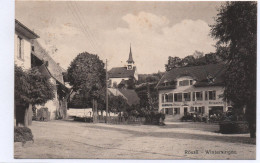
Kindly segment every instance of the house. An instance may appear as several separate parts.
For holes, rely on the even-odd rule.
[[[21,67],[26,70],[30,69],[31,67],[31,52],[32,50],[31,41],[36,39],[40,37],[30,29],[17,20],[15,20],[15,36],[14,41],[15,41],[14,45],[15,45],[14,49],[14,53],[15,57],[14,56],[14,61],[17,66]]]
[[[175,68],[165,73],[163,77],[160,80],[156,87],[159,93],[159,110],[167,115],[177,115],[182,116],[188,113],[196,113],[204,115],[209,115],[214,114],[218,112],[225,112],[232,107],[227,102],[223,101],[224,83],[224,76],[226,68],[225,63],[220,63],[218,64],[212,64],[199,66],[185,67]]]
[[[38,109],[42,107],[47,107],[49,112],[50,112],[50,119],[59,119],[66,118],[67,116],[67,99],[69,94],[69,90],[65,85],[63,74],[65,70],[59,66],[59,64],[53,60],[47,52],[40,44],[37,40],[33,40],[32,43],[32,51],[31,56],[32,60],[32,67],[38,67],[39,71],[50,80],[51,83],[55,86],[54,90],[55,92],[55,96],[53,100],[50,100],[42,106],[40,105],[36,106],[37,110]]]
[[[53,60],[39,43],[36,39],[40,37],[30,29],[23,24],[17,20],[15,20],[15,57],[14,61],[17,66],[21,67],[25,70],[29,70],[30,68],[37,67],[42,74],[46,76],[55,87],[53,91],[55,92],[55,98],[49,101],[43,106],[36,106],[36,108],[47,107],[50,114],[50,119],[61,118],[65,118],[67,110],[67,102],[66,97],[68,93],[69,89],[64,85],[63,74],[63,69]],[[28,116],[32,116],[32,112],[30,111]],[[15,113],[16,115],[16,110]]]
[[[130,47],[129,57],[127,61],[126,60],[127,65],[123,67],[115,67],[108,71],[108,77],[110,85],[110,87],[114,87],[115,85],[119,85],[122,81],[124,82],[130,80],[130,79],[134,81],[138,81],[138,76],[137,69],[135,65],[135,63],[133,59],[132,53],[131,46]]]
[[[31,67],[31,41],[36,39],[40,37],[30,29],[17,20],[15,20],[15,26],[14,51],[14,63],[18,66],[25,70],[29,70]],[[20,116],[20,115],[24,115],[26,113],[21,109],[19,109],[20,106],[15,105],[14,112],[14,124],[18,125],[20,123],[22,124],[24,120],[24,116]],[[32,120],[30,117],[32,117],[32,113],[33,114],[31,109],[29,109],[28,112],[28,124],[30,125]]]

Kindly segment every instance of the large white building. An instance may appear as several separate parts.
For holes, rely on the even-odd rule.
[[[211,64],[209,65],[175,68],[165,73],[159,82],[156,87],[157,87],[159,94],[159,110],[167,115],[179,116],[180,117],[188,113],[197,113],[203,115],[209,115],[213,114],[217,111],[224,112],[232,107],[226,102],[222,100],[224,89],[223,85],[224,79],[224,74],[226,69],[225,64]]]

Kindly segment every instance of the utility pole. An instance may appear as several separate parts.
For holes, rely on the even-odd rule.
[[[107,58],[106,60],[106,123],[108,123],[108,82],[107,79],[108,81],[107,68]]]

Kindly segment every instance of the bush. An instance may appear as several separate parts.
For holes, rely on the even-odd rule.
[[[181,119],[181,121],[192,121],[193,119],[193,115],[191,114],[186,114],[188,115],[184,115]]]
[[[165,114],[155,111],[148,111],[150,112],[146,112],[145,117],[145,122],[146,124],[159,125],[164,125],[164,123],[163,123],[165,119]]]
[[[26,127],[15,127],[14,130],[14,142],[23,142],[23,144],[27,141],[34,141],[33,138],[33,136],[30,128]]]
[[[86,122],[90,123],[93,122],[93,117],[76,117],[75,116],[74,121]]]
[[[43,107],[39,109],[38,108],[37,115],[37,120],[42,121],[49,121],[50,119],[50,112],[49,112],[47,107]]]
[[[219,123],[220,129],[220,133],[225,134],[234,134],[249,133],[249,129],[248,124],[246,121],[224,121]]]

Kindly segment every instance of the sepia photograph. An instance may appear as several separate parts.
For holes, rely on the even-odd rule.
[[[14,105],[12,118],[13,142],[13,156],[14,160],[25,159],[94,159],[191,160],[256,160],[257,76],[257,1],[69,1],[43,1],[33,0],[29,1],[15,0],[14,33]]]

